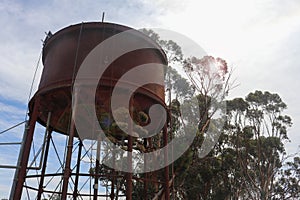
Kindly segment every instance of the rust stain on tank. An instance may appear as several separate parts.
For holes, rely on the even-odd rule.
[[[72,84],[81,64],[93,48],[106,39],[114,35],[127,30],[133,30],[132,28],[116,24],[108,23],[91,22],[91,23],[76,24],[63,29],[52,35],[45,43],[43,50],[43,63],[44,67],[38,90],[30,102],[30,106],[31,112],[36,98],[40,97],[38,121],[44,125],[46,124],[48,112],[52,111],[52,116],[50,124],[54,130],[64,134],[68,134],[71,113],[72,95]],[[164,52],[160,49],[141,49],[130,52],[120,57],[113,62],[104,73],[98,84],[95,101],[97,115],[100,116],[104,113],[111,113],[110,108],[111,93],[113,88],[120,78],[123,75],[131,69],[141,64],[156,63],[167,65],[167,60]],[[137,110],[142,110],[147,113],[149,108],[154,104],[160,104],[165,106],[164,99],[165,95],[164,90],[164,86],[153,84],[148,84],[139,88],[135,93],[133,99],[133,107]],[[136,30],[136,34],[132,36],[135,40],[142,40],[138,42],[145,42],[156,47],[156,43],[150,39],[146,40],[138,36],[144,34]],[[163,76],[164,68],[151,72],[150,76]]]

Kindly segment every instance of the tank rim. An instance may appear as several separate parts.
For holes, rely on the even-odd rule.
[[[47,49],[49,48],[50,44],[54,42],[56,39],[65,34],[73,31],[80,30],[80,26],[83,24],[86,28],[95,28],[99,27],[112,28],[117,28],[117,30],[121,31],[134,30],[138,33],[142,35],[147,37],[149,43],[152,43],[154,47],[159,47],[158,49],[160,52],[165,62],[164,64],[168,65],[168,60],[166,54],[159,44],[155,41],[146,35],[142,32],[136,29],[124,25],[108,22],[83,22],[81,23],[73,24],[63,28],[57,31],[49,36],[46,37],[42,50],[42,60],[43,64],[47,53]]]

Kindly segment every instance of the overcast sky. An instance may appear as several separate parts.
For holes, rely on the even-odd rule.
[[[300,52],[300,0],[283,1],[275,0],[250,0],[246,1],[232,0],[223,1],[179,0],[125,0],[121,1],[113,0],[88,0],[84,1],[74,0],[55,0],[46,2],[37,0],[0,0],[0,131],[24,120],[30,87],[35,68],[42,48],[42,40],[45,36],[44,32],[51,30],[53,33],[66,26],[84,21],[100,21],[102,12],[105,12],[105,21],[122,24],[135,28],[163,28],[172,30],[183,34],[197,42],[209,55],[222,58],[235,68],[234,75],[240,85],[230,93],[230,97],[243,97],[250,92],[257,90],[266,90],[279,94],[288,106],[287,114],[292,117],[294,125],[289,131],[289,136],[292,142],[287,144],[288,153],[296,152],[300,143],[300,108],[299,104],[300,72],[299,56]],[[0,199],[6,193],[11,184],[3,181],[11,180],[12,170],[6,170],[0,169]],[[17,138],[21,137],[23,126],[11,133]],[[12,154],[3,155],[2,152],[0,159],[1,163],[8,161]],[[9,140],[10,136],[0,136],[0,142]],[[38,76],[40,76],[42,66],[39,67]],[[4,178],[6,174],[11,179]]]

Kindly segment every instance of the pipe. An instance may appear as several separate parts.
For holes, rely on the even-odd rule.
[[[169,180],[169,168],[168,164],[165,168],[164,170],[165,180],[164,184],[165,196],[165,200],[169,200],[170,199],[170,195]],[[164,160],[167,165],[168,162],[168,136],[167,125],[165,125],[163,129],[163,140],[165,148],[164,153]]]
[[[18,170],[20,167],[19,166],[11,165],[0,165],[0,168],[15,169],[17,168]]]
[[[51,129],[48,133],[47,137],[47,141],[45,151],[45,156],[42,168],[40,180],[39,187],[38,191],[37,200],[40,200],[41,198],[41,196],[44,190],[43,191],[44,187],[44,181],[46,169],[48,157],[48,155],[50,144],[50,140],[52,136],[51,133],[52,135],[52,131]],[[48,116],[49,118],[49,115]]]
[[[72,155],[73,143],[75,132],[75,126],[74,121],[71,117],[71,125],[68,142],[67,150],[67,154],[65,162],[65,166],[63,178],[62,193],[61,199],[64,200],[68,199],[67,198],[68,187],[69,179],[71,175],[71,168],[70,170]]]
[[[12,143],[0,143],[0,145],[21,145],[23,143],[21,142],[16,142]]]
[[[73,199],[76,200],[78,195],[78,185],[79,181],[80,167],[81,155],[83,144],[81,140],[80,139],[79,144],[78,154],[77,161],[76,170],[75,177],[74,190],[73,195]]]
[[[99,174],[100,158],[101,143],[101,139],[102,138],[98,137],[97,142],[96,162],[95,171],[94,173],[98,175]],[[94,179],[94,195],[93,199],[96,200],[97,200],[99,184],[99,176],[95,176]]]

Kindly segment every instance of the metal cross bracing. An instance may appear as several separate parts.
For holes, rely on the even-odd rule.
[[[160,190],[164,184],[164,180],[158,180],[156,172],[147,173],[143,176],[136,174],[128,174],[119,172],[106,168],[100,164],[100,160],[106,158],[102,157],[105,152],[105,141],[98,140],[82,141],[78,138],[74,138],[72,145],[68,143],[70,135],[66,136],[59,133],[54,132],[46,126],[45,137],[38,151],[31,151],[33,154],[31,163],[27,169],[25,177],[23,196],[28,199],[49,199],[62,198],[63,194],[68,199],[117,199],[131,199],[132,191],[132,181],[144,183],[143,189],[144,189],[143,199],[148,199]],[[72,156],[70,161],[70,172],[68,175],[67,189],[65,193],[63,190],[63,184],[66,179],[65,174],[67,154],[67,147],[72,146]],[[38,164],[37,159],[42,155],[42,165],[39,167],[32,166]],[[156,188],[156,192],[148,190],[151,186]],[[120,144],[124,143],[124,141],[114,141]],[[130,145],[131,141],[126,141]],[[131,193],[127,192],[131,189]],[[60,152],[64,152],[62,155]]]
[[[44,44],[42,53],[44,67],[38,90],[29,102],[29,116],[28,125],[25,130],[17,168],[10,199],[19,200],[23,198],[32,199],[102,199],[118,199],[125,198],[129,200],[134,199],[169,199],[172,182],[169,178],[171,171],[171,178],[173,170],[169,171],[169,166],[159,170],[142,174],[124,173],[103,165],[101,160],[105,159],[106,143],[105,138],[87,138],[88,141],[81,141],[72,118],[72,90],[74,79],[80,64],[90,51],[98,44],[104,40],[118,33],[132,29],[124,26],[110,23],[100,23],[82,23],[65,28],[48,37]],[[99,84],[95,101],[97,114],[106,114],[111,115],[110,105],[109,101],[116,82],[125,72],[143,63],[161,63],[167,65],[166,55],[153,41],[146,39],[144,35],[134,30],[129,40],[138,40],[153,47],[155,49],[145,49],[128,53],[109,66],[103,80]],[[166,145],[169,139],[167,123],[158,135],[147,139],[143,142],[136,139],[129,135],[125,138],[118,132],[107,131],[107,139],[119,146],[127,151],[138,151],[142,153],[153,151]],[[129,107],[147,113],[152,104],[160,104],[167,110],[164,100],[164,86],[145,84],[135,92]],[[37,126],[41,125],[46,130],[42,140],[37,134]],[[163,68],[151,72],[150,76],[163,77]],[[87,125],[93,134],[94,123],[99,123],[98,122],[88,122]],[[128,166],[132,166],[133,158],[127,156]],[[39,141],[40,147],[36,152],[35,140]],[[118,155],[112,154],[112,160],[117,159]],[[164,163],[169,159],[166,151]],[[111,48],[117,48],[116,43]],[[132,126],[129,121],[128,127]]]

